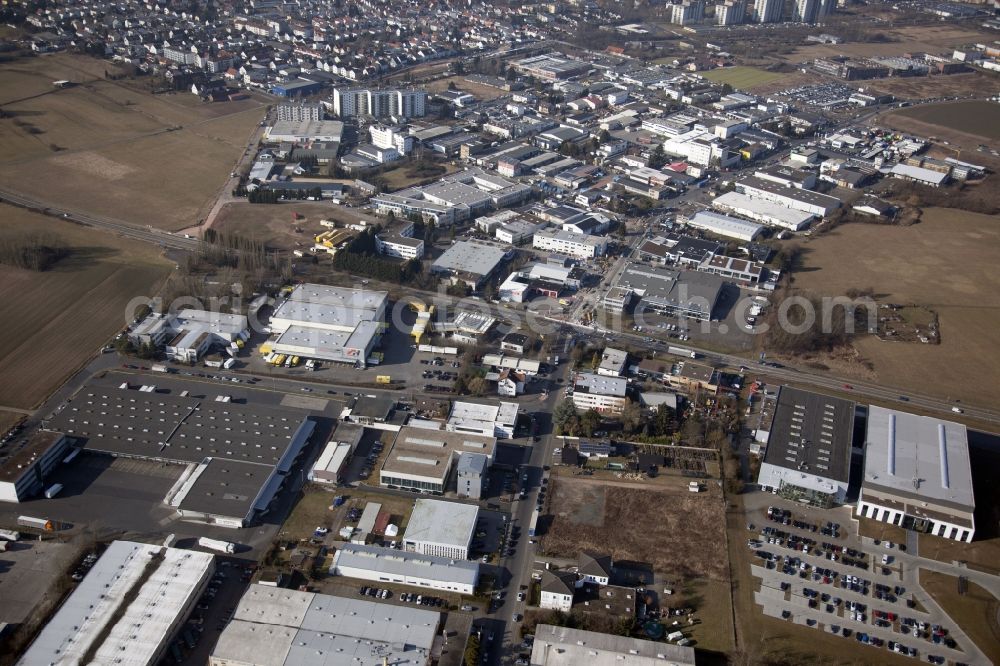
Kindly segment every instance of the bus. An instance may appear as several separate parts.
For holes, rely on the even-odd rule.
[[[537,509],[533,511],[529,525],[529,529],[528,532],[530,537],[536,536],[537,523],[539,518],[539,512]]]

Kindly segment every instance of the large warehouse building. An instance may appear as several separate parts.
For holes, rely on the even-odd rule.
[[[279,337],[270,345],[274,353],[365,367],[383,332],[388,292],[313,284],[300,284],[293,289],[288,298],[276,307],[269,323],[271,331]]]
[[[454,592],[466,595],[472,595],[478,582],[479,562],[405,552],[391,548],[368,545],[344,544],[335,553],[331,574],[371,581],[395,583],[420,588]]]
[[[785,206],[774,202],[759,198],[752,198],[738,192],[732,191],[723,194],[712,201],[712,207],[725,212],[731,212],[768,225],[795,231],[799,231],[807,227],[814,218],[813,214]]]
[[[857,507],[858,515],[917,531],[963,542],[971,542],[975,534],[975,505],[966,426],[956,423],[874,406],[869,407],[867,426],[864,477]]]
[[[444,493],[451,484],[450,479],[457,461],[466,456],[481,456],[486,458],[484,467],[487,471],[492,462],[496,445],[496,437],[465,433],[443,431],[404,426],[398,432],[380,470],[380,485],[391,488],[398,488],[430,493]]]
[[[210,666],[287,666],[306,664],[329,666],[349,665],[354,666],[430,666],[432,649],[441,619],[440,613],[411,606],[383,604],[367,600],[304,592],[255,584],[250,586],[237,605],[233,618],[222,633],[209,659]]]
[[[48,426],[81,440],[86,451],[190,466],[165,499],[183,518],[233,528],[246,526],[273,501],[294,462],[309,443],[316,422],[297,411],[261,404],[232,402],[225,396],[200,398],[163,391],[143,391],[95,379],[86,385],[49,419]]]
[[[763,461],[759,470],[758,484],[763,490],[773,492],[787,498],[816,506],[827,507],[843,503],[848,492],[854,422],[856,406],[854,402],[782,385],[779,390]]]
[[[205,553],[127,541],[113,541],[85,577],[38,635],[34,642],[17,663],[21,666],[51,666],[55,664],[124,664],[134,666],[158,664],[168,656],[167,651],[178,631],[192,611],[214,572],[214,556]]]

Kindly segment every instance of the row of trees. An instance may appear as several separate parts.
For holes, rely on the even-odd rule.
[[[48,269],[60,260],[68,256],[70,252],[69,248],[61,243],[54,235],[40,232],[29,232],[25,233],[0,237],[0,263],[18,268],[40,272]]]
[[[351,240],[346,247],[335,254],[332,264],[335,269],[351,273],[364,275],[378,280],[399,283],[410,282],[422,273],[422,263],[415,259],[401,263],[378,255],[375,237],[380,228],[376,227],[360,234]]]

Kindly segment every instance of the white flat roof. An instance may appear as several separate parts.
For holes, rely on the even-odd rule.
[[[344,544],[337,551],[331,573],[338,567],[346,567],[388,574],[423,578],[429,580],[475,586],[478,580],[479,563],[436,556],[424,555],[376,546],[353,544]]]
[[[295,287],[287,298],[291,301],[318,303],[323,305],[375,310],[384,305],[388,297],[388,292],[308,283],[303,283]]]
[[[288,300],[277,307],[272,316],[272,321],[277,320],[281,322],[287,321],[304,326],[315,327],[336,327],[345,330],[353,330],[360,322],[374,319],[376,310],[372,308],[366,308],[324,304],[324,303]]]
[[[152,662],[175,622],[213,566],[214,555],[199,552],[126,541],[116,541],[111,543],[95,565],[37,637],[17,664],[25,666],[50,666],[57,663],[94,663],[144,666]],[[119,606],[128,594],[133,598],[124,609]],[[162,559],[154,558],[156,553],[162,553]]]
[[[900,494],[908,498],[921,498],[955,508],[973,511],[975,504],[973,491],[967,432],[965,425],[930,417],[917,415],[872,405],[869,409],[867,427],[864,482],[862,486]]]
[[[534,666],[579,666],[583,664],[590,666],[675,666],[695,664],[695,649],[662,642],[657,642],[550,625],[539,624],[536,628],[530,663]]]
[[[765,200],[752,198],[738,192],[733,191],[725,193],[713,200],[712,205],[717,207],[730,209],[736,212],[748,211],[774,219],[784,226],[789,226],[797,229],[803,227],[814,218],[812,214],[783,206],[779,204]]]
[[[708,211],[700,211],[690,218],[689,224],[693,226],[726,236],[731,236],[753,238],[763,229],[763,225]]]
[[[415,501],[404,536],[405,541],[423,542],[467,548],[471,542],[475,528],[479,510],[477,506],[455,502],[420,498]]]

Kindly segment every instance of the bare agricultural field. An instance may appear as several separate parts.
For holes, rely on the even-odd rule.
[[[655,487],[639,488],[574,478],[553,478],[549,513],[554,519],[541,536],[545,554],[573,558],[582,550],[609,551],[615,560],[630,560],[649,563],[655,571],[686,579],[701,578],[716,581],[728,581],[728,567],[724,552],[724,509],[719,490],[710,484],[707,492],[694,495],[686,490],[670,491]]]
[[[6,117],[0,120],[0,180],[9,188],[51,204],[137,224],[177,230],[190,226],[206,214],[264,114],[264,106],[256,100],[208,104],[187,93],[154,95],[140,88],[140,82],[106,81],[98,70],[103,62],[81,56],[62,54],[52,57],[18,59],[0,71],[0,99]],[[75,86],[54,90],[51,81],[60,78],[75,82]]]
[[[701,74],[705,78],[717,83],[728,84],[737,89],[744,90],[749,90],[761,87],[786,78],[786,74],[778,73],[752,67],[736,66],[706,71]]]
[[[977,95],[996,86],[996,76],[977,72],[959,74],[912,77],[895,77],[866,81],[869,89],[873,92],[892,95],[901,99],[917,99]]]
[[[0,297],[9,316],[0,335],[0,375],[6,379],[0,386],[0,405],[32,409],[98,350],[117,331],[126,323],[126,305],[131,298],[155,294],[173,265],[160,257],[150,246],[20,209],[4,205],[0,209],[0,235],[44,228],[72,249],[70,255],[45,272],[34,272],[0,265]]]
[[[906,108],[889,114],[890,123],[899,118],[910,119],[939,128],[971,135],[975,137],[989,139],[1000,139],[1000,104],[983,101],[964,101],[960,102],[926,105]]]
[[[919,391],[986,406],[1000,402],[1000,385],[994,380],[1000,371],[1000,360],[994,348],[995,333],[1000,322],[1000,275],[992,267],[1000,250],[1000,219],[955,209],[925,209],[920,224],[908,227],[850,224],[809,240],[805,245],[804,271],[795,274],[795,286],[824,295],[843,295],[848,289],[873,287],[882,302],[913,303],[930,308],[939,314],[941,345],[929,345],[880,341],[872,336],[859,338],[855,345],[862,356],[873,363],[878,382],[891,386],[919,387]]]
[[[936,572],[921,570],[919,576],[921,585],[989,658],[994,663],[1000,663],[1000,624],[997,617],[1000,612],[1000,601],[982,587],[970,581],[965,595],[958,595],[957,578]]]

